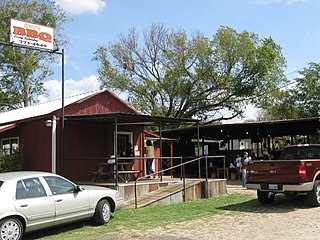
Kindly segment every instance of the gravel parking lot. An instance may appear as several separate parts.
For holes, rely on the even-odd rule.
[[[272,205],[261,205],[256,199],[252,200],[252,207],[232,206],[228,207],[225,214],[205,217],[192,221],[184,222],[149,230],[142,232],[137,231],[124,234],[113,239],[128,239],[165,240],[185,240],[204,239],[211,240],[221,239],[240,240],[244,239],[248,240],[263,239],[276,239],[287,240],[297,239],[312,240],[319,239],[320,229],[320,223],[319,219],[320,213],[320,208],[313,208],[309,207],[305,197],[298,197],[293,200],[287,200],[286,198],[279,196]],[[243,189],[240,185],[228,185],[228,193],[252,194],[255,195],[255,191]]]

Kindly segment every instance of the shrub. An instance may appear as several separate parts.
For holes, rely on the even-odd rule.
[[[22,147],[21,147],[13,150],[12,154],[10,155],[5,154],[3,150],[0,150],[0,172],[6,172],[15,171],[19,171],[23,169],[24,159],[24,155]]]

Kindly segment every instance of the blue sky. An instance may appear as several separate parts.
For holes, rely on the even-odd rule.
[[[199,31],[211,38],[220,26],[228,26],[240,32],[245,30],[256,33],[261,38],[270,36],[282,47],[282,51],[287,61],[286,75],[291,79],[297,76],[296,71],[306,67],[308,62],[320,62],[320,0],[160,0],[156,1],[150,0],[57,0],[61,7],[70,14],[70,20],[65,26],[65,33],[71,44],[65,48],[66,59],[65,68],[65,91],[67,95],[94,90],[100,86],[97,80],[97,63],[92,61],[93,53],[99,45],[104,45],[111,41],[116,41],[119,34],[128,32],[129,28],[134,27],[141,33],[154,22],[163,23],[167,27],[175,29],[181,28],[190,33]],[[42,100],[60,97],[61,91],[61,68],[59,65],[54,68],[55,72],[54,76],[46,81],[45,86],[48,90],[48,95],[40,99]]]

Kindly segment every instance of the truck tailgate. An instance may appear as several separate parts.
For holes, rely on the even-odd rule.
[[[299,164],[299,160],[274,160],[270,161],[254,161],[248,165],[248,182],[255,183],[298,183],[299,181],[299,176],[298,172]]]

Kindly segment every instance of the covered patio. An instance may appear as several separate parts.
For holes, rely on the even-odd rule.
[[[167,138],[162,136],[163,129],[174,126],[183,125],[194,125],[199,126],[198,120],[188,119],[170,118],[136,114],[122,113],[106,113],[104,114],[76,115],[65,116],[65,129],[67,132],[69,127],[77,123],[89,127],[95,125],[105,125],[112,126],[113,136],[113,141],[109,143],[113,145],[113,154],[110,156],[87,156],[83,155],[79,156],[68,153],[68,154],[63,153],[60,164],[63,170],[65,165],[75,164],[82,160],[91,161],[96,161],[97,163],[96,171],[91,172],[97,176],[109,175],[109,179],[114,179],[116,187],[119,185],[119,180],[129,181],[134,179],[134,175],[139,176],[145,175],[144,168],[145,152],[144,147],[145,139],[149,138],[156,142],[157,142],[156,151],[157,149],[156,165],[156,169],[159,170],[163,169],[162,163],[162,159],[168,159],[173,158],[172,144],[169,144],[170,148],[170,155],[165,155],[168,157],[163,157],[163,146],[164,142],[176,142],[177,138]],[[140,131],[135,132],[137,141],[139,142],[134,148],[135,155],[134,159],[135,159],[134,169],[123,171],[119,170],[129,157],[122,157],[119,150],[118,141],[119,133],[121,133],[125,127],[134,127],[136,129],[140,129]],[[158,139],[155,134],[146,136],[145,131],[146,127],[151,127],[158,130]],[[108,160],[110,157],[114,159],[113,170],[103,170],[105,166],[108,167]],[[72,139],[68,139],[68,143],[72,142]],[[125,179],[127,175],[132,176],[127,179]],[[70,148],[70,146],[64,146],[64,148]],[[75,148],[78,146],[74,145],[71,147]],[[73,135],[70,133],[69,138]]]
[[[299,119],[287,120],[279,120],[254,122],[234,123],[210,125],[204,125],[168,130],[164,130],[162,135],[166,137],[174,137],[179,139],[179,144],[175,148],[175,155],[183,155],[184,151],[184,145],[189,145],[192,150],[197,143],[193,140],[199,137],[202,148],[206,145],[209,145],[208,154],[211,155],[215,155],[222,154],[226,155],[227,161],[232,161],[238,152],[239,153],[248,150],[252,152],[254,151],[258,158],[261,154],[263,148],[266,148],[277,157],[284,146],[279,143],[280,140],[285,140],[284,144],[288,145],[289,144],[310,143],[315,136],[319,136],[320,132],[320,117],[316,118]],[[251,148],[247,149],[244,145],[240,150],[236,144],[245,139],[250,140]],[[201,150],[204,152],[205,148]]]

